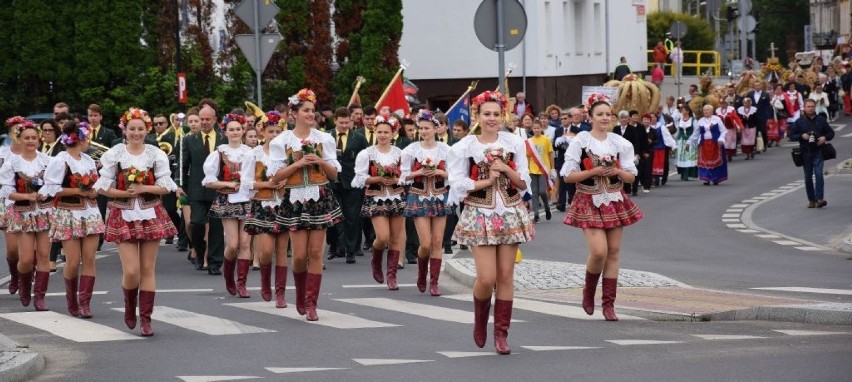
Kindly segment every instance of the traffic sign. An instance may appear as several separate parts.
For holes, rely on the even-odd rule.
[[[752,32],[755,28],[757,24],[756,20],[753,16],[749,15],[748,16],[739,18],[738,27],[742,30],[746,32]]]
[[[271,22],[279,11],[279,9],[272,0],[242,0],[235,10],[236,15],[255,33],[258,33]],[[255,3],[257,6],[257,24],[255,24]]]
[[[670,27],[669,31],[674,39],[682,39],[687,33],[688,29],[686,24],[680,21],[675,21]]]
[[[255,35],[251,34],[240,34],[235,36],[236,43],[243,52],[252,68],[257,72],[262,73],[267,65],[276,49],[277,45],[283,40],[282,36],[278,33],[260,34],[259,57],[259,63],[256,63],[257,51],[258,47],[255,43]]]
[[[505,51],[513,49],[523,41],[527,26],[527,18],[523,5],[517,0],[502,0],[503,7],[503,43]],[[475,33],[482,44],[487,48],[498,52],[497,7],[498,0],[483,0],[477,9],[475,14],[474,25]]]

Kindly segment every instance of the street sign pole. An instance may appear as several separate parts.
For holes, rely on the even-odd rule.
[[[505,85],[505,55],[504,32],[504,23],[503,0],[496,0],[497,4],[497,24],[496,22],[497,38],[496,49],[498,53],[498,76],[499,82],[498,87],[501,93],[505,94],[506,90]]]
[[[261,76],[263,69],[261,63],[261,54],[260,43],[261,33],[259,23],[259,6],[258,1],[253,1],[254,15],[253,26],[253,30],[255,42],[255,46],[257,47],[254,59],[256,64],[255,66],[257,94],[256,102],[258,107],[263,108],[262,97],[262,85]]]
[[[262,29],[270,24],[279,10],[275,3],[268,0],[244,0],[234,9],[237,16],[248,26],[252,29],[252,34],[239,34],[234,36],[235,41],[245,56],[247,61],[255,72],[257,93],[256,104],[262,108],[262,81],[261,77],[264,70],[275,51],[277,46],[283,38],[279,33],[262,33]]]

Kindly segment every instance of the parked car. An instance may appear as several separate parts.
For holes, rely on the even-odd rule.
[[[35,124],[39,124],[45,120],[54,118],[54,114],[52,112],[50,113],[39,113],[30,115],[26,117],[27,119],[32,120]]]

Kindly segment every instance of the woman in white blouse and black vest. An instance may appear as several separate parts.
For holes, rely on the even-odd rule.
[[[360,215],[371,219],[376,237],[372,245],[372,258],[371,263],[374,280],[383,284],[382,265],[384,251],[387,246],[387,285],[389,290],[398,290],[396,274],[400,253],[405,242],[405,219],[403,215],[407,206],[403,194],[404,188],[400,185],[401,169],[401,150],[390,143],[400,126],[398,119],[389,115],[376,116],[374,133],[377,137],[377,143],[360,152],[356,158],[352,188],[365,188],[365,196]]]
[[[122,266],[122,285],[125,303],[124,322],[131,329],[135,328],[137,320],[136,314],[137,296],[139,304],[139,322],[142,336],[152,336],[151,319],[154,304],[156,285],[155,271],[157,255],[161,239],[173,237],[177,232],[160,200],[161,196],[177,190],[177,186],[172,179],[168,157],[156,146],[144,144],[144,139],[152,127],[152,120],[146,111],[138,108],[131,108],[121,116],[120,127],[124,132],[127,143],[114,146],[102,155],[100,177],[93,188],[111,199],[106,224],[105,241],[117,243]]]
[[[251,297],[246,288],[248,271],[251,265],[250,236],[243,228],[249,207],[249,192],[240,187],[240,172],[243,161],[252,149],[242,143],[243,127],[246,121],[242,115],[229,114],[224,117],[224,134],[228,140],[227,144],[220,145],[208,155],[203,165],[204,177],[201,183],[204,187],[216,190],[218,193],[208,213],[210,217],[221,219],[225,236],[226,247],[224,252],[223,271],[226,289],[229,294],[245,298]],[[237,271],[236,285],[234,280],[235,262]]]
[[[10,278],[8,284],[8,290],[10,295],[14,295],[20,289],[20,285],[18,267],[18,246],[16,234],[8,231],[8,225],[11,217],[12,209],[11,205],[7,206],[7,196],[0,195],[0,228],[3,232],[6,245],[6,259],[10,274]],[[19,129],[26,120],[20,116],[15,116],[6,120],[5,123],[8,128],[8,134],[12,142],[10,146],[0,146],[0,167],[13,156],[18,156],[23,150],[23,144],[17,138]]]
[[[496,353],[508,355],[511,351],[506,341],[512,314],[513,296],[513,273],[518,245],[533,239],[535,232],[529,213],[521,200],[530,180],[523,138],[508,132],[502,132],[503,116],[507,106],[507,101],[504,95],[498,92],[487,91],[472,99],[478,109],[481,134],[467,136],[453,146],[449,156],[450,204],[465,203],[465,209],[461,214],[454,233],[457,243],[470,246],[476,265],[476,279],[473,290],[475,321],[473,336],[477,347],[483,347],[487,338],[487,324],[491,309],[491,297],[496,294],[494,309],[494,341]]]

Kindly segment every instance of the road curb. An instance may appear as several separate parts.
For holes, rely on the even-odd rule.
[[[15,342],[4,335],[0,334],[0,382],[13,382],[30,380],[44,369],[45,365],[44,357],[39,353],[31,350]]]
[[[702,319],[713,321],[732,321],[753,320],[790,322],[825,325],[852,325],[852,311],[846,310],[820,309],[819,307],[807,306],[758,306],[758,307],[701,315]]]

